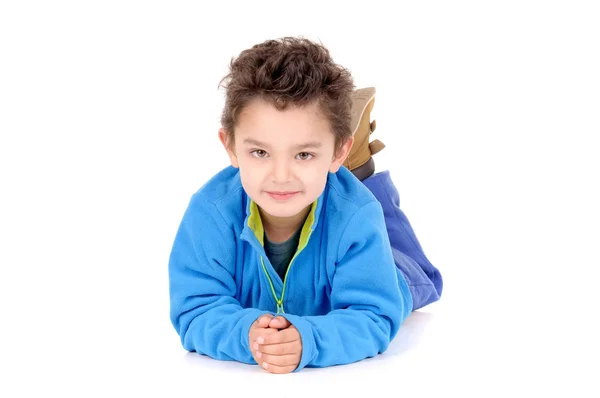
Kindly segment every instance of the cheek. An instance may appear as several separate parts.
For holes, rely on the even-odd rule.
[[[268,185],[270,173],[269,168],[264,165],[259,164],[259,162],[247,162],[240,166],[240,176],[243,185],[245,189],[249,192],[251,191],[255,193],[261,191],[265,185]]]
[[[329,170],[331,163],[328,159],[320,158],[319,160],[314,162],[309,165],[304,167],[300,167],[301,172],[307,175],[312,179],[317,179],[319,180],[325,178]]]
[[[302,180],[304,184],[306,189],[312,193],[314,193],[317,191],[322,191],[327,181],[328,171],[327,167],[319,167],[318,169],[310,170],[304,170],[304,174]]]
[[[259,175],[261,174],[255,169],[250,169],[244,168],[242,172],[241,171],[241,176],[243,180],[250,184],[256,184],[256,182],[260,180]]]
[[[256,189],[257,173],[253,170],[242,164],[240,164],[240,178],[243,186],[246,191],[250,192]]]

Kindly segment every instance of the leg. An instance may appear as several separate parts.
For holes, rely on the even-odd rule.
[[[352,117],[351,126],[355,140],[354,144],[344,164],[355,176],[365,184],[380,202],[383,208],[387,230],[395,263],[407,282],[413,298],[413,311],[438,300],[441,296],[443,284],[440,273],[427,259],[406,216],[399,207],[399,195],[391,179],[388,171],[375,174],[375,166],[372,156],[382,150],[386,146],[378,140],[370,142],[370,137],[376,126],[375,120],[370,121],[370,114],[374,106],[375,96],[376,91],[374,86],[355,90],[352,96]]]
[[[430,262],[426,257],[418,240],[407,218],[399,206],[399,194],[391,179],[389,171],[385,171],[373,175],[362,181],[380,202],[383,208],[387,230],[395,262],[407,281],[413,297],[413,311],[438,300],[441,296],[443,285],[441,274]]]

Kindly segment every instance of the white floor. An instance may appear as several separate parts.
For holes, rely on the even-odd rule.
[[[4,299],[5,316],[2,337],[3,382],[0,386],[1,396],[39,396],[48,394],[66,396],[178,396],[203,395],[208,391],[219,396],[266,396],[299,397],[308,395],[387,394],[432,397],[459,394],[463,396],[536,396],[554,393],[558,396],[597,397],[600,391],[597,384],[598,330],[596,322],[597,310],[582,311],[574,306],[545,307],[535,303],[519,303],[521,295],[508,285],[503,298],[495,300],[476,299],[470,307],[454,291],[466,287],[448,280],[448,297],[426,309],[411,314],[386,352],[376,357],[349,365],[318,369],[305,369],[296,374],[272,375],[255,366],[217,360],[184,351],[175,332],[168,322],[165,305],[166,297],[151,293],[143,278],[126,280],[139,286],[131,286],[132,295],[128,295],[115,284],[72,291],[56,301],[69,287],[55,281],[43,291],[49,301],[40,296],[38,303],[22,296],[34,293],[13,289],[10,300]],[[573,295],[574,291],[564,290],[556,294]],[[27,308],[27,313],[17,313],[22,307],[23,302]],[[34,286],[44,290],[41,280]]]

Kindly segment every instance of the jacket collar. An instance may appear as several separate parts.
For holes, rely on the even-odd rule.
[[[257,204],[246,194],[244,195],[246,214],[242,236],[254,235],[260,244],[264,247],[264,229]],[[321,194],[311,205],[311,209],[302,228],[299,242],[299,246],[302,247],[306,245],[311,232],[315,230],[319,222],[320,216],[328,189],[328,185],[327,183],[324,190]]]

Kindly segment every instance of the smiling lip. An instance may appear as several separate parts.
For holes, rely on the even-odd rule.
[[[271,191],[267,191],[267,195],[268,193],[273,199],[278,200],[287,200],[299,193],[299,191],[293,192],[285,192]]]

